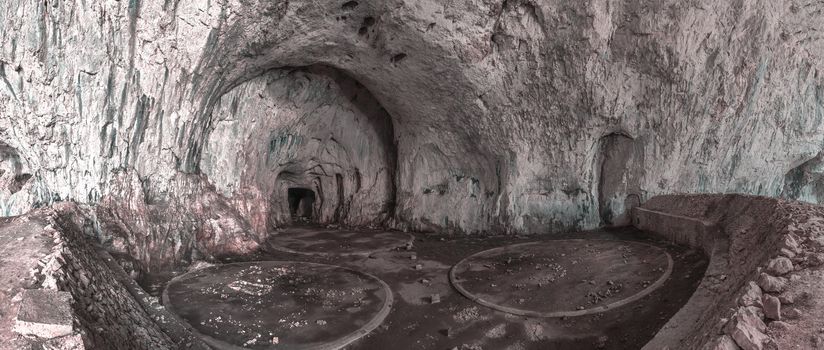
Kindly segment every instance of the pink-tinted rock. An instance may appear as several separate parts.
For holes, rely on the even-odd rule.
[[[793,236],[789,234],[784,236],[781,246],[781,248],[786,249],[795,254],[799,253],[800,251],[799,245],[797,241]]]
[[[52,339],[44,343],[44,349],[55,350],[85,350],[86,348],[85,344],[80,334],[74,334]]]
[[[762,290],[754,281],[750,281],[745,285],[744,290],[744,294],[739,298],[738,302],[739,306],[761,306],[762,302]]]
[[[768,294],[763,295],[763,309],[765,317],[774,320],[781,320],[781,304],[780,299],[776,297]]]
[[[725,328],[725,333],[731,337],[743,350],[761,350],[768,338],[764,333],[766,330],[766,326],[759,316],[749,307],[740,307]]]
[[[808,257],[807,261],[810,266],[819,266],[824,265],[824,253],[813,253],[815,254],[810,254],[809,259]]]
[[[711,350],[739,350],[740,348],[735,342],[729,335],[723,335],[716,339],[714,344],[711,348]]]
[[[773,275],[780,276],[792,271],[793,271],[793,265],[792,261],[788,258],[784,257],[778,257],[769,261],[767,268],[768,272]]]
[[[795,257],[796,257],[796,253],[786,248],[781,248],[780,251],[781,255],[791,259]]]
[[[758,284],[764,292],[777,293],[781,293],[786,287],[788,282],[786,278],[780,277],[775,277],[765,273],[761,273],[758,280]]]
[[[465,232],[553,230],[596,227],[602,222],[598,207],[611,216],[626,216],[626,200],[639,193],[750,191],[800,197],[811,184],[806,172],[816,170],[824,130],[813,117],[821,102],[809,93],[820,85],[813,71],[824,62],[815,32],[820,26],[819,3],[804,6],[772,1],[707,2],[707,7],[683,1],[647,7],[632,1],[580,1],[560,10],[558,1],[456,1],[446,9],[437,1],[399,0],[391,6],[380,0],[363,0],[353,13],[341,16],[341,4],[333,1],[264,1],[228,1],[217,10],[210,1],[186,1],[179,14],[164,6],[136,5],[147,1],[110,1],[104,6],[56,6],[45,17],[93,19],[101,24],[91,29],[66,20],[43,23],[45,14],[18,0],[2,0],[2,78],[0,82],[0,128],[26,173],[35,175],[20,192],[96,204],[112,182],[112,169],[134,168],[149,192],[177,191],[168,184],[176,172],[210,174],[219,193],[240,196],[233,204],[255,230],[265,229],[270,197],[279,193],[249,189],[267,182],[267,175],[290,166],[301,183],[308,178],[304,170],[318,167],[326,203],[345,204],[319,207],[325,217],[350,211],[358,222],[380,213],[409,228],[452,229]],[[387,110],[395,130],[384,130],[390,146],[380,154],[356,133],[339,134],[331,128],[345,112],[359,116],[342,124],[349,131],[364,129],[366,120],[347,101],[362,100],[366,94],[319,83],[296,69],[275,69],[276,79],[267,80],[273,67],[305,67],[322,65],[345,72],[377,96],[374,108]],[[634,166],[601,174],[600,151],[611,139],[619,139]],[[256,84],[285,92],[282,99],[232,99]],[[0,201],[16,213],[40,202],[3,190]],[[305,123],[317,115],[329,115],[328,124]],[[363,166],[355,166],[346,156],[367,156]],[[618,185],[613,196],[598,187],[612,182]],[[335,192],[340,173],[344,200]],[[288,125],[270,125],[269,119],[289,120]],[[310,147],[322,158],[302,157]],[[359,29],[363,17],[379,20]],[[60,35],[33,34],[37,27]],[[357,145],[341,152],[336,143]],[[125,21],[131,11],[140,15]]]
[[[791,329],[791,325],[785,322],[781,321],[774,321],[769,323],[768,328],[770,334],[780,334],[788,331]]]

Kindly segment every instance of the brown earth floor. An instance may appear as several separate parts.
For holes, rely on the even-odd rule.
[[[602,230],[564,235],[522,237],[514,236],[459,237],[436,234],[414,234],[414,245],[411,250],[401,248],[364,257],[315,256],[283,252],[270,248],[254,256],[226,258],[225,262],[264,260],[282,260],[305,261],[344,266],[373,274],[387,283],[395,293],[395,303],[389,316],[380,327],[362,339],[350,345],[350,349],[505,349],[640,349],[689,298],[697,286],[707,266],[706,257],[697,251],[649,239],[644,233],[633,229]],[[666,248],[674,260],[673,274],[661,287],[636,302],[598,314],[563,318],[531,318],[507,314],[484,307],[462,296],[451,287],[448,280],[448,269],[465,257],[484,250],[509,244],[570,238],[611,239],[646,241]],[[143,281],[145,289],[158,296],[170,275],[154,275]],[[434,294],[439,294],[441,301],[432,305],[430,298]]]

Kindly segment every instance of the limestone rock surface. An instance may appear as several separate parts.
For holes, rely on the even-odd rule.
[[[675,1],[601,0],[574,1],[490,0],[458,1],[406,0],[310,1],[300,0],[86,1],[0,0],[0,213],[14,215],[64,199],[98,206],[111,199],[119,209],[104,209],[105,225],[134,224],[138,229],[118,229],[111,241],[137,242],[141,261],[172,261],[192,254],[251,249],[267,230],[288,221],[288,189],[309,186],[319,198],[312,210],[321,222],[357,225],[388,224],[396,228],[464,232],[548,233],[625,223],[627,209],[657,194],[677,192],[738,192],[819,201],[822,194],[822,152],[824,141],[824,41],[824,4],[806,0]],[[219,213],[203,213],[204,204],[217,205]],[[197,179],[198,184],[181,185],[182,178]],[[164,253],[157,249],[172,242],[175,248]],[[159,228],[147,228],[147,221],[160,221]],[[124,171],[137,180],[122,181]]]

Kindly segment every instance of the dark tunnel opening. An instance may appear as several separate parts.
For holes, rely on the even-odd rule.
[[[311,189],[303,188],[288,188],[288,201],[291,215],[294,222],[311,222],[313,219],[313,211],[315,200],[315,193]]]

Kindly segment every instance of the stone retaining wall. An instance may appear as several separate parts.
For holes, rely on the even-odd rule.
[[[736,349],[814,348],[824,346],[824,342],[809,330],[810,318],[803,315],[822,315],[824,305],[808,302],[816,297],[806,292],[798,292],[797,286],[811,283],[824,261],[824,256],[821,252],[824,241],[824,207],[769,198],[743,195],[666,195],[652,198],[641,207],[633,210],[633,224],[641,229],[702,250],[710,256],[710,264],[701,283],[689,301],[659,332],[644,349]]]
[[[58,244],[53,248],[52,253],[43,259],[46,263],[41,271],[44,288],[52,288],[70,292],[74,300],[73,309],[86,349],[177,349],[176,345],[160,328],[132,296],[109,266],[97,252],[95,243],[83,233],[82,228],[75,221],[81,217],[77,215],[68,216],[56,214],[52,225],[45,230],[51,233]]]

